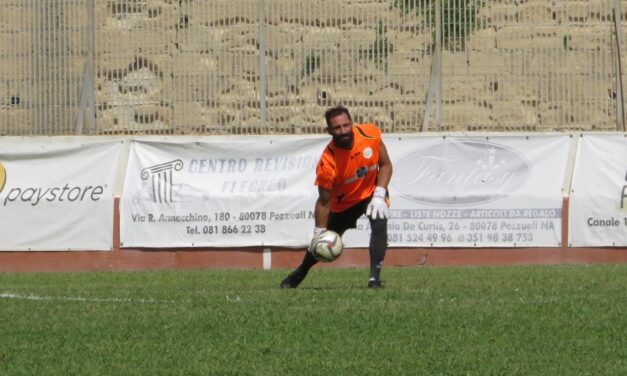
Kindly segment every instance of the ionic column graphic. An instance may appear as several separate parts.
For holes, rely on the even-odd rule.
[[[145,168],[141,172],[141,176],[142,180],[146,180],[152,175],[152,186],[153,198],[155,203],[164,203],[173,202],[172,186],[173,188],[172,170],[179,171],[183,168],[183,162],[179,159]]]

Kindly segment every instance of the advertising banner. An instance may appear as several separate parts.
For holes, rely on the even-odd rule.
[[[121,200],[121,247],[161,247],[248,246],[276,245],[283,246],[302,246],[309,243],[313,226],[313,210],[318,191],[314,185],[316,165],[324,147],[329,141],[328,137],[295,137],[291,136],[273,137],[246,137],[207,138],[192,142],[168,142],[132,141],[124,188]]]
[[[305,246],[310,241],[313,225],[313,210],[318,191],[314,185],[316,164],[329,137],[235,137],[189,142],[133,141],[121,203],[121,246],[126,247],[147,247],[256,246],[265,245],[288,246]],[[394,166],[394,173],[390,186],[392,216],[388,224],[389,246],[430,247],[502,247],[557,246],[561,245],[562,191],[570,143],[570,136],[544,136],[462,137],[388,136],[383,137]],[[366,247],[369,241],[368,220],[362,216],[357,230],[349,230],[343,238],[347,247]]]
[[[383,136],[394,167],[394,173],[389,187],[392,216],[388,223],[388,237],[390,246],[428,247],[496,247],[559,246],[561,242],[561,229],[563,186],[570,143],[570,136],[552,136],[444,137],[405,136],[399,137]],[[346,244],[368,245],[367,231],[348,231],[345,236]],[[358,221],[358,229],[368,229],[368,220],[363,218]]]
[[[597,246],[627,246],[627,136],[622,134],[612,135],[593,135],[583,134],[579,140],[573,175],[569,205],[569,243],[574,247]]]
[[[121,150],[121,142],[76,143],[24,143],[0,144],[0,250],[111,250],[113,239],[113,220],[115,175]]]

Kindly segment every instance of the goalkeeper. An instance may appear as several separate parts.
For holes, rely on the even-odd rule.
[[[341,236],[348,229],[355,228],[358,218],[365,213],[371,224],[371,234],[369,246],[370,262],[369,288],[382,288],[380,274],[387,247],[387,219],[389,215],[389,203],[387,187],[392,175],[392,164],[385,146],[381,138],[381,131],[373,124],[365,124],[353,125],[349,111],[345,107],[338,106],[327,110],[325,114],[328,132],[333,138],[324,150],[317,166],[315,183],[318,187],[319,195],[315,205],[315,225],[313,238],[301,264],[281,282],[281,288],[295,288],[303,281],[311,267],[318,262],[311,253],[318,236],[327,229],[337,232]]]

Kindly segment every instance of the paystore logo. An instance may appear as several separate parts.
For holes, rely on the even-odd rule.
[[[96,185],[72,186],[68,183],[62,186],[50,187],[8,187],[7,182],[7,172],[5,167],[0,162],[0,194],[5,191],[6,195],[1,200],[3,207],[13,203],[28,203],[32,206],[36,206],[44,202],[70,202],[99,201],[104,193],[106,185]]]
[[[6,170],[2,163],[0,161],[0,193],[1,193],[3,189],[6,182]]]

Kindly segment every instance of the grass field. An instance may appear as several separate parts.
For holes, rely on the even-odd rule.
[[[366,269],[314,269],[298,290],[280,290],[277,286],[288,270],[115,272],[91,273],[0,274],[0,375],[94,374],[123,375],[443,375],[627,375],[627,265],[599,265],[595,266],[567,266],[467,268],[388,268],[384,270],[385,290],[373,291],[366,289]]]

